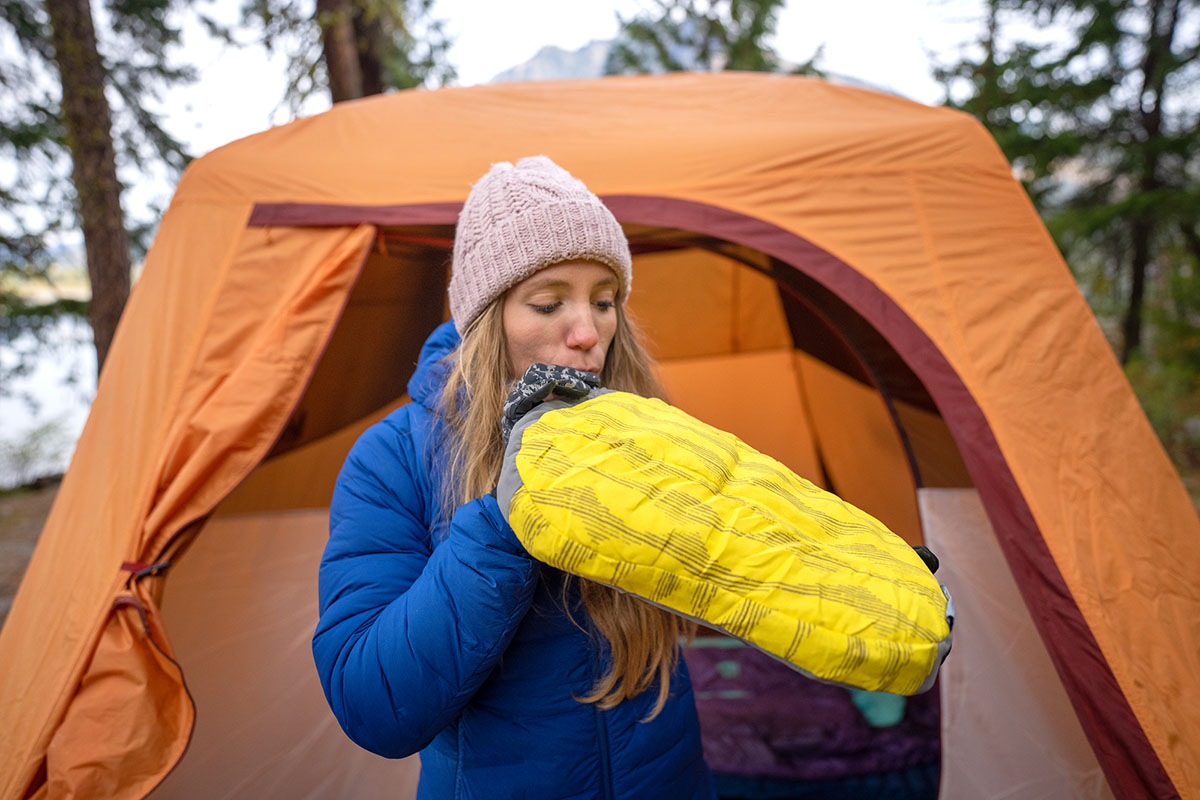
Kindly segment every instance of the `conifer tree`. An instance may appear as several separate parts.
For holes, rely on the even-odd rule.
[[[450,41],[445,32],[443,21],[432,17],[433,0],[317,0],[313,6],[282,0],[248,0],[243,7],[243,19],[259,33],[259,41],[269,49],[285,52],[288,62],[288,83],[285,100],[294,113],[311,97],[328,91],[333,103],[382,93],[387,90],[442,85],[455,79],[455,71],[447,58]]]
[[[20,47],[21,57],[0,60],[0,84],[3,88],[4,121],[0,125],[0,155],[13,166],[14,178],[0,189],[0,311],[4,311],[0,341],[10,343],[26,333],[37,333],[57,314],[80,310],[75,302],[30,303],[11,287],[18,281],[45,278],[55,255],[53,248],[66,232],[82,229],[92,296],[87,309],[99,366],[103,364],[130,287],[131,252],[144,247],[151,225],[131,220],[123,210],[120,170],[164,169],[175,175],[188,163],[184,147],[163,129],[153,108],[166,89],[193,76],[190,68],[173,65],[169,51],[180,40],[171,0],[110,0],[105,9],[106,26],[98,30],[89,0],[0,0],[0,30]],[[20,361],[8,371],[18,373],[28,366]]]
[[[1193,0],[986,0],[983,31],[974,53],[938,71],[951,104],[978,116],[995,136],[1033,200],[1109,336],[1162,440],[1181,466],[1200,466],[1200,335],[1200,3]]]
[[[776,53],[771,42],[785,0],[656,0],[656,9],[625,18],[618,16],[620,30],[607,58],[605,70],[608,74],[657,73],[688,70],[713,71],[723,70],[782,71],[817,74],[815,66],[819,53],[803,64],[789,65]]]
[[[1200,102],[1196,92],[1200,72],[1200,6],[1193,0],[987,0],[985,29],[976,55],[939,70],[952,104],[979,117],[994,134],[1101,314],[1116,312],[1120,318],[1117,349],[1124,364],[1144,349],[1145,313],[1151,281],[1163,292],[1177,287],[1171,273],[1192,274],[1200,265]],[[1044,29],[1052,27],[1065,33],[1060,42],[1021,41],[1005,35],[1005,22]],[[1156,297],[1155,307],[1184,300],[1194,314],[1198,310],[1188,299]]]

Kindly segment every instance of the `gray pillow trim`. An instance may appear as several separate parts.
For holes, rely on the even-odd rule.
[[[509,436],[503,459],[500,476],[496,492],[499,507],[507,522],[512,499],[523,484],[516,463],[516,457],[520,449],[524,432],[549,412],[571,407],[587,400],[615,390],[601,388],[594,389],[585,397],[573,400],[554,399],[544,401],[532,408],[516,421]]]

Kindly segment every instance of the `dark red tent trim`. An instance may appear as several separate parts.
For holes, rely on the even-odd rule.
[[[255,204],[248,222],[248,227],[294,226],[298,227],[329,226],[347,226],[363,224],[390,225],[455,225],[462,203],[433,203],[420,205],[384,206],[285,203]]]
[[[827,287],[878,329],[926,386],[956,440],[1014,576],[1084,730],[1117,798],[1156,800],[1179,796],[1136,718],[1068,588],[1007,465],[983,413],[951,365],[922,329],[885,293],[854,268],[805,239],[765,221],[714,206],[661,196],[609,195],[603,199],[620,222],[682,229],[748,246],[784,262]],[[279,203],[256,205],[249,222],[251,226],[307,226],[455,224],[461,203],[386,206]]]

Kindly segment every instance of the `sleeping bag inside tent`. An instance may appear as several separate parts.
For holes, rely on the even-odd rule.
[[[357,435],[402,403],[423,340],[443,319],[452,228],[471,184],[493,162],[545,152],[601,196],[627,231],[635,259],[630,311],[643,329],[673,404],[873,515],[910,544],[929,544],[957,608],[954,645],[934,691],[906,699],[815,684],[725,636],[703,634],[688,648],[707,758],[723,789],[747,797],[808,783],[881,796],[1002,797],[1017,774],[1035,797],[1200,798],[1200,685],[1199,520],[1066,267],[993,141],[973,118],[885,95],[792,76],[717,73],[403,92],[351,103],[231,144],[193,162],[178,186],[117,332],[86,427],[0,639],[0,713],[7,726],[0,756],[0,797],[415,796],[416,758],[388,762],[351,744],[325,705],[308,646],[316,620],[316,579],[334,478]]]

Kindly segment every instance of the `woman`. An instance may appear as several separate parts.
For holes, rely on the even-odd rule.
[[[449,294],[453,322],[439,327],[427,341],[408,389],[412,401],[366,432],[351,451],[337,483],[331,511],[331,535],[320,570],[320,620],[312,647],[326,696],[347,734],[362,746],[387,757],[421,754],[419,797],[711,798],[711,777],[701,754],[698,721],[686,668],[679,654],[680,619],[605,587],[567,577],[530,559],[503,518],[493,495],[502,459],[501,410],[513,385],[532,363],[550,363],[598,374],[603,385],[644,394],[659,394],[647,356],[623,312],[632,279],[630,250],[619,225],[595,195],[552,161],[541,156],[495,165],[473,188],[458,221]]]

